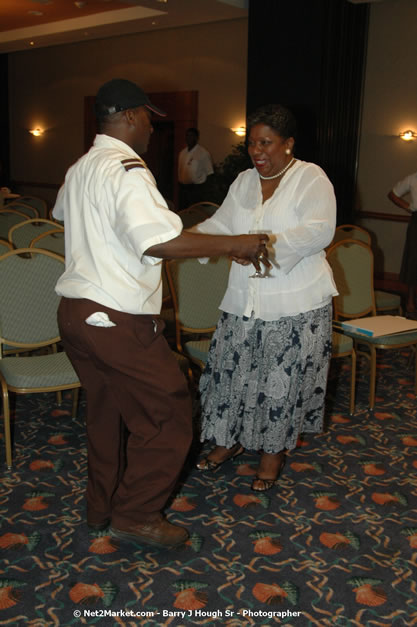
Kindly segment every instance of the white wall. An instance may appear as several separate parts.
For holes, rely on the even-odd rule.
[[[101,84],[111,78],[120,77],[136,81],[148,92],[195,90],[199,91],[199,125],[202,143],[211,153],[215,162],[221,161],[238,141],[230,128],[244,123],[246,110],[247,18],[132,35],[108,39],[13,53],[9,57],[10,120],[11,150],[11,176],[13,180],[52,183],[61,183],[68,166],[84,152],[84,95],[94,95]],[[26,131],[37,126],[45,127],[48,131],[40,138],[34,138]]]
[[[405,176],[417,170],[417,141],[405,142],[398,137],[399,133],[409,128],[417,131],[417,0],[386,0],[371,5],[367,60],[363,107],[361,138],[358,168],[358,193],[357,206],[358,210],[407,215],[387,199],[387,194],[396,182]],[[406,223],[375,220],[364,220],[362,225],[373,232],[377,249],[376,261],[377,269],[398,275],[405,237]]]

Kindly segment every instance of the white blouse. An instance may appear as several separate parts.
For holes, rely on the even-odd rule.
[[[414,174],[409,175],[402,180],[396,183],[393,189],[394,194],[401,197],[408,193],[410,194],[409,210],[413,212],[417,211],[417,173],[412,173]]]
[[[330,267],[326,260],[324,250],[333,238],[336,220],[336,203],[333,187],[323,170],[317,165],[298,160],[287,172],[271,198],[263,202],[260,180],[256,169],[250,169],[240,174],[232,184],[224,201],[214,215],[193,229],[201,233],[220,234],[242,234],[257,229],[267,231],[270,238],[269,257],[273,266],[265,279],[248,278],[254,271],[253,265],[244,266],[235,262],[232,263],[227,289],[220,305],[221,310],[240,316],[252,316],[265,320],[274,320],[312,310],[328,304],[337,292]]]

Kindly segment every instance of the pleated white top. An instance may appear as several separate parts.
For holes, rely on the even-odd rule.
[[[239,175],[231,186],[225,200],[214,215],[193,229],[199,232],[215,234],[242,234],[256,229],[265,230],[270,236],[269,255],[273,266],[267,279],[252,279],[248,277],[255,271],[253,265],[246,266],[232,262],[227,289],[220,306],[221,310],[241,316],[253,316],[265,320],[274,320],[312,310],[328,304],[337,292],[330,267],[326,260],[324,249],[332,240],[336,222],[336,203],[333,187],[323,170],[317,165],[297,160],[284,176],[271,198],[263,202],[259,175],[256,169],[249,169]]]

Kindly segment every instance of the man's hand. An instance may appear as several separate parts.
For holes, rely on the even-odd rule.
[[[269,240],[268,234],[256,234],[246,234],[233,237],[233,246],[231,256],[236,258],[249,260],[253,263],[254,259],[259,259],[262,255],[266,260],[268,256],[266,245]]]
[[[214,257],[222,255],[255,263],[257,259],[263,255],[263,263],[269,267],[268,256],[266,245],[269,240],[268,235],[260,233],[231,236],[225,235],[211,235],[186,231],[182,231],[180,235],[173,239],[163,243],[155,245],[146,250],[144,254],[156,257],[167,258]]]
[[[236,262],[242,265],[248,265],[251,263],[254,265],[257,271],[261,270],[260,262],[267,268],[272,268],[271,264],[268,259],[268,251],[266,245],[269,239],[266,234],[251,234],[249,235],[243,235],[238,238],[258,238],[258,247],[255,253],[249,256],[244,255],[240,254],[231,255],[231,259]]]

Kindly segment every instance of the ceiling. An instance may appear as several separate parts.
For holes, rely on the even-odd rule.
[[[243,17],[247,16],[249,0],[0,0],[0,53],[17,51],[126,34]]]

